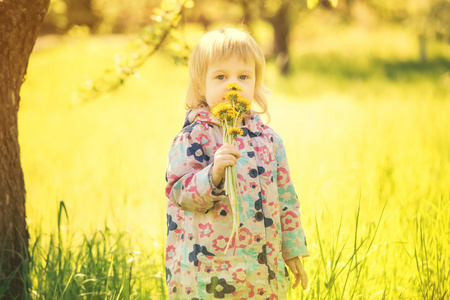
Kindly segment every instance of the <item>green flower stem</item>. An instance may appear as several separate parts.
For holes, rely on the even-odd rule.
[[[235,244],[234,253],[235,255],[238,239],[240,222],[239,221],[239,209],[238,196],[237,187],[238,189],[237,180],[237,175],[236,171],[235,166],[228,166],[225,170],[225,191],[229,198],[232,210],[233,216],[233,221],[232,232],[226,247],[225,252],[229,249],[229,247],[232,243],[233,237],[235,240]],[[234,143],[235,138],[227,133],[230,125],[232,128],[236,125],[234,124],[229,125],[225,120],[223,125],[224,131],[224,142],[231,144],[235,144]]]

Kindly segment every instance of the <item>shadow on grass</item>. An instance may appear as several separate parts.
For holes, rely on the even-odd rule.
[[[427,62],[423,63],[416,61],[401,61],[393,62],[391,61],[387,62],[379,61],[378,63],[382,65],[387,79],[394,81],[404,78],[407,79],[416,79],[417,77],[426,76],[430,78],[438,79],[443,74],[450,71],[450,59],[443,57],[437,57]]]
[[[293,59],[291,76],[299,75],[299,73],[307,73],[316,74],[320,76],[338,78],[345,81],[357,79],[360,80],[368,80],[376,77],[382,79],[389,81],[415,81],[425,77],[429,79],[437,79],[450,70],[450,62],[449,58],[443,57],[436,57],[424,63],[417,61],[388,61],[373,57],[371,58],[350,58],[335,54],[330,54],[325,56],[309,55],[304,55]]]

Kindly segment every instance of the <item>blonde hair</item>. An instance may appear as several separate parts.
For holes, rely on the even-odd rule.
[[[261,49],[254,39],[247,33],[239,29],[231,28],[220,28],[205,33],[194,48],[188,64],[189,68],[189,85],[186,97],[186,108],[193,109],[202,106],[208,107],[205,97],[202,93],[205,87],[206,75],[209,64],[218,60],[225,60],[229,58],[234,54],[246,62],[253,59],[255,63],[255,81],[254,100],[262,110],[257,112],[268,116],[266,95],[271,91],[263,85],[263,75],[265,68],[265,58]]]

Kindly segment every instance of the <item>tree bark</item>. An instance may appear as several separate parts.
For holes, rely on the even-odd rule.
[[[25,78],[29,57],[34,45],[41,25],[49,5],[49,0],[0,0],[0,286],[9,288],[5,295],[0,295],[1,299],[22,299],[27,298],[27,291],[29,287],[28,272],[28,244],[29,234],[26,226],[25,211],[25,189],[23,175],[20,160],[20,149],[18,141],[18,132],[17,115],[19,107],[21,86]]]
[[[287,1],[283,1],[275,16],[269,19],[274,31],[274,45],[273,54],[276,59],[280,69],[281,74],[287,75],[290,69],[290,55],[289,51],[290,37],[291,26],[290,13],[290,3]]]

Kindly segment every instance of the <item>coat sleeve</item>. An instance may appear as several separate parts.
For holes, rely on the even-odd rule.
[[[195,137],[196,133],[196,127],[183,131],[174,139],[168,157],[168,165],[166,175],[166,179],[167,183],[165,191],[167,198],[180,209],[192,212],[205,213],[217,203],[226,197],[222,187],[215,187],[211,179],[211,169],[213,165],[213,157],[209,157],[205,152],[202,146]]]
[[[281,218],[282,244],[282,252],[284,261],[296,257],[304,257],[309,256],[305,234],[301,224],[300,215],[300,204],[290,177],[289,168],[286,156],[286,152],[282,141],[280,137],[276,134],[276,145],[277,175],[277,179],[278,195],[280,204]]]

